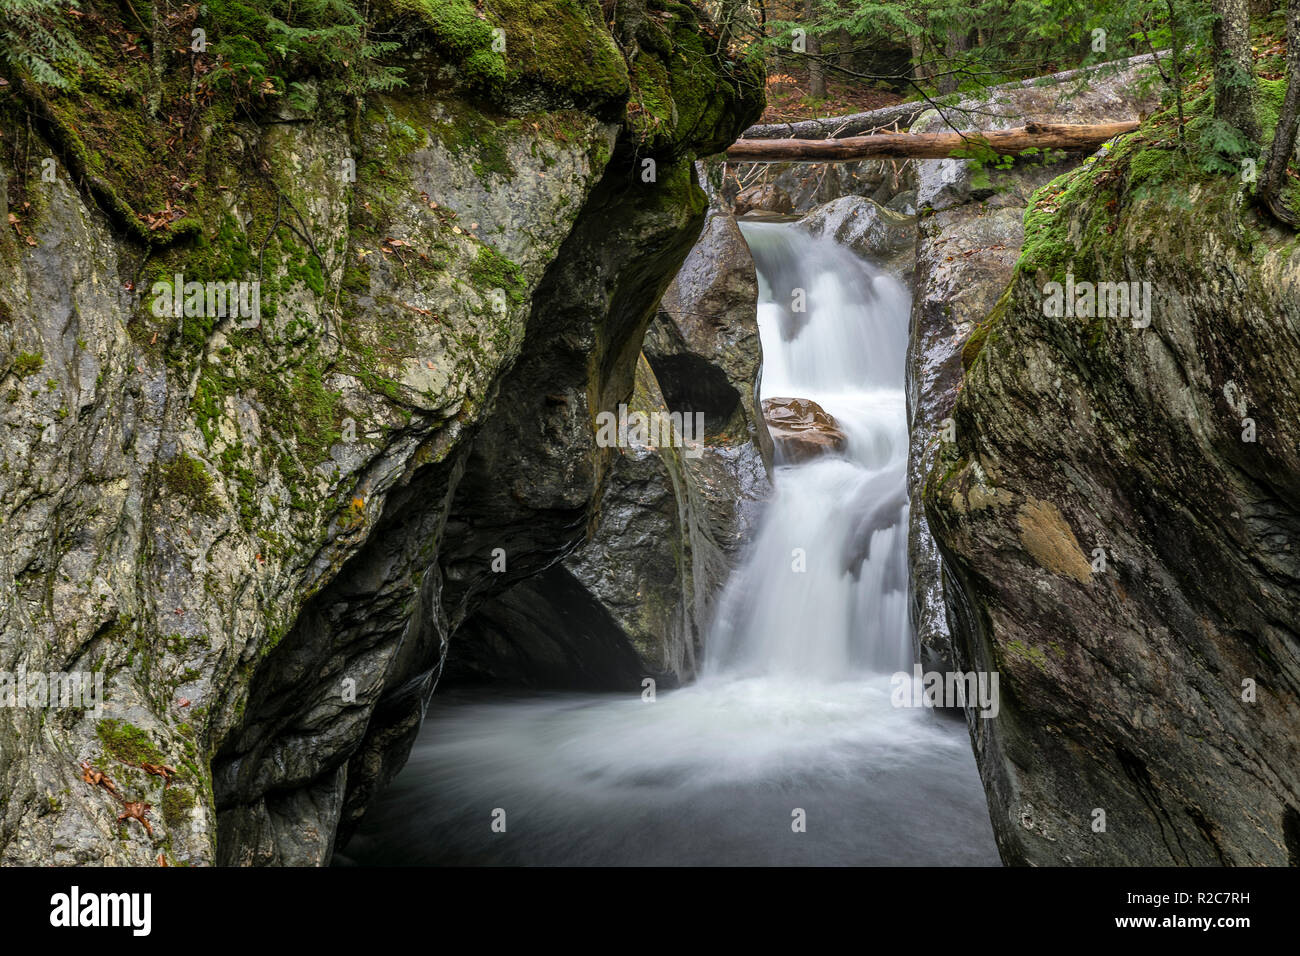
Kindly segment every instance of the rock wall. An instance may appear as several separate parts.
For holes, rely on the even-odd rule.
[[[645,325],[705,220],[706,199],[694,181],[693,158],[721,150],[760,110],[761,78],[713,53],[690,6],[624,3],[611,31],[595,3],[379,4],[405,34],[406,90],[292,109],[192,99],[185,70],[162,69],[161,110],[138,103],[155,65],[107,41],[126,28],[94,13],[85,28],[103,35],[102,68],[84,88],[60,94],[15,79],[0,95],[0,165],[10,226],[0,236],[0,488],[7,501],[0,555],[0,670],[103,672],[107,694],[101,711],[0,709],[0,860],[6,863],[96,864],[323,863],[377,788],[401,766],[455,629],[496,593],[553,564],[585,536],[616,452],[594,445],[594,417],[630,395]],[[261,322],[152,308],[154,284],[180,274],[188,281],[260,281]],[[152,804],[151,827],[117,819],[122,800],[82,776],[81,760],[112,777],[121,799]],[[491,50],[494,24],[533,48]],[[28,157],[49,157],[58,175],[46,183]],[[176,114],[194,140],[177,147]],[[170,180],[158,156],[184,165]],[[170,786],[147,767],[172,767]]]
[[[1025,206],[1033,190],[1082,161],[1082,157],[1055,155],[1047,162],[1023,162],[1007,170],[982,168],[967,160],[923,160],[915,161],[919,217],[908,363],[908,409],[911,444],[909,470],[912,613],[919,659],[926,668],[948,670],[953,658],[942,586],[940,557],[928,528],[921,497],[926,477],[933,466],[961,381],[960,351],[977,324],[988,314],[1006,287],[1021,249]],[[1141,82],[1150,67],[1141,62],[1118,70],[1107,68],[1058,84],[1000,86],[991,98],[961,102],[960,127],[978,129],[1012,128],[1030,117],[1040,122],[1083,123],[1135,119],[1153,103],[1153,94],[1143,91]],[[922,132],[948,128],[933,110],[919,117],[910,130]]]
[[[968,718],[1001,852],[1006,862],[1031,864],[1300,865],[1300,633],[1300,567],[1294,543],[1300,530],[1300,396],[1300,262],[1294,234],[1273,228],[1246,206],[1237,175],[1210,175],[1184,159],[1171,141],[1173,124],[1158,115],[1105,156],[1041,188],[1027,206],[1024,244],[1009,289],[965,345],[954,409],[955,443],[943,446],[924,487],[925,508],[941,550],[959,666],[1000,673],[1002,711],[993,719]],[[1150,313],[1054,310],[1047,282],[1138,282],[1151,286]]]
[[[481,608],[464,629],[448,661],[448,680],[507,680],[532,686],[634,689],[648,676],[661,686],[675,686],[695,676],[715,596],[730,571],[768,493],[771,444],[755,403],[762,357],[756,322],[757,281],[752,259],[734,218],[715,198],[700,236],[665,294],[645,336],[627,414],[682,414],[694,433],[688,445],[660,444],[618,448],[588,537],[577,549],[538,578],[527,580]],[[612,652],[592,653],[597,633]],[[552,659],[572,662],[562,667],[542,663]],[[702,434],[695,416],[704,415]]]

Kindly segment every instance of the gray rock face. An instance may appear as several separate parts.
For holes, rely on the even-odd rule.
[[[769,490],[770,440],[753,402],[762,358],[756,322],[757,281],[750,253],[732,215],[715,203],[700,236],[665,294],[646,334],[627,412],[665,416],[676,413],[692,434],[689,447],[664,443],[618,448],[604,484],[596,525],[587,540],[545,575],[546,589],[530,579],[481,609],[466,627],[473,634],[488,625],[497,645],[511,647],[505,658],[477,651],[477,640],[462,642],[452,654],[449,675],[474,679],[493,678],[563,686],[636,687],[645,676],[671,687],[693,677],[713,604]],[[589,666],[533,672],[520,658],[559,654],[592,661],[592,654],[581,650],[587,627],[601,630],[608,642],[630,651],[606,670],[603,685],[588,678]]]
[[[756,319],[758,288],[754,261],[733,215],[715,203],[711,208],[702,234],[662,299],[655,318],[647,330],[643,349],[670,409],[705,413],[707,435],[751,440],[763,446],[762,416],[756,413],[757,384],[763,359]]]
[[[728,166],[734,177],[727,180],[728,184],[747,182],[757,176],[761,182],[750,187],[735,198],[735,213],[742,216],[753,209],[770,209],[775,212],[805,213],[820,205],[847,196],[870,198],[883,205],[899,193],[915,188],[912,162],[888,160],[869,160],[860,162],[811,164],[807,163],[763,164],[756,169],[755,164],[732,164]],[[775,188],[788,200],[789,208],[774,209],[769,205],[758,205],[747,201],[742,204],[739,197],[757,194],[760,189]]]
[[[960,666],[1000,672],[1001,713],[969,722],[1001,852],[1007,862],[1033,864],[1300,865],[1300,633],[1300,567],[1295,544],[1300,527],[1300,261],[1292,233],[1244,226],[1256,222],[1230,177],[1188,187],[1174,176],[1162,185],[1141,163],[1161,164],[1159,134],[1144,130],[1110,155],[1052,184],[1030,209],[1023,255],[1009,291],[965,350],[966,374],[953,412],[955,434],[930,473],[923,501],[942,552]],[[1150,282],[1149,314],[1056,314],[1047,301],[1046,284],[1071,275],[1079,282]]]
[[[917,223],[914,217],[887,209],[870,200],[855,196],[846,196],[822,205],[804,217],[798,225],[814,236],[829,235],[864,258],[876,262],[892,273],[910,276],[917,234]]]
[[[756,212],[762,212],[778,214],[789,214],[795,210],[790,197],[780,186],[773,184],[764,184],[747,188],[737,195],[735,201],[735,215],[744,215]]]
[[[920,211],[908,361],[908,410],[911,441],[908,475],[911,502],[909,536],[913,620],[920,659],[927,668],[947,669],[953,659],[943,596],[940,556],[929,532],[920,493],[937,456],[961,379],[961,350],[977,323],[987,315],[1005,289],[1021,249],[1024,207],[1034,189],[1079,163],[1078,157],[1044,165],[1024,163],[1007,170],[979,170],[966,160],[916,160],[916,203]],[[1044,86],[1024,85],[1001,87],[989,100],[963,101],[963,107],[980,110],[954,122],[966,128],[993,129],[1021,126],[1027,116],[1042,122],[1082,123],[1134,119],[1152,104],[1151,95],[1138,92],[1138,81],[1148,66],[1139,64],[1121,70],[1090,73],[1087,81]],[[924,132],[947,128],[933,110],[918,118],[911,131]]]

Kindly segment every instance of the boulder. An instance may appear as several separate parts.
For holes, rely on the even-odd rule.
[[[814,236],[828,235],[860,256],[883,266],[888,270],[896,273],[908,271],[914,256],[917,228],[916,219],[882,207],[872,200],[857,196],[846,196],[821,205],[800,220],[799,227]]]
[[[797,464],[820,456],[837,454],[843,451],[847,438],[833,417],[811,399],[775,397],[762,400],[763,412],[776,449],[778,462],[782,464]]]
[[[978,324],[990,311],[1006,288],[1020,251],[1025,204],[1035,189],[1085,160],[1073,155],[1057,163],[1023,162],[1005,170],[981,170],[967,160],[915,160],[919,217],[907,383],[910,440],[908,484],[911,498],[909,538],[913,618],[919,658],[928,669],[949,670],[953,658],[942,584],[940,554],[930,534],[921,497],[926,478],[936,460],[961,379],[961,348]],[[1143,87],[1143,78],[1152,68],[1147,57],[1090,69],[1086,86],[1072,73],[1055,86],[1026,83],[997,87],[989,98],[963,100],[963,123],[981,129],[1009,128],[1029,117],[1045,122],[1081,123],[1136,119],[1153,105],[1155,94]],[[914,122],[914,133],[947,129],[937,112],[929,111]]]
[[[794,212],[794,207],[787,192],[779,186],[769,183],[750,187],[741,191],[735,200],[735,215],[741,216],[759,212],[777,214],[789,214]]]
[[[1140,866],[1300,866],[1300,630],[1300,277],[1294,232],[1260,225],[1232,177],[1204,181],[1189,204],[1185,183],[1150,174],[1170,157],[1169,124],[1149,128],[1042,189],[1028,208],[1025,241],[1011,284],[962,350],[950,433],[924,483],[924,509],[943,557],[945,590],[959,669],[999,673],[1001,711],[990,719],[967,716],[1001,854],[1008,864]],[[1146,307],[1062,316],[1045,307],[1045,286],[1072,274],[1077,282],[1135,282]]]

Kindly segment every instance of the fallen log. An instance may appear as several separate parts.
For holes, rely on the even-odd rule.
[[[896,126],[906,128],[922,113],[932,108],[927,101],[914,101],[894,105],[866,112],[835,117],[750,126],[741,135],[741,139],[828,139],[834,136],[859,136]]]
[[[875,158],[908,159],[935,159],[976,156],[990,151],[998,155],[1019,155],[1029,150],[1038,151],[1052,149],[1072,151],[1094,148],[1118,135],[1138,128],[1138,121],[1081,125],[1029,123],[1022,127],[1004,130],[927,133],[889,133],[829,140],[777,139],[737,140],[726,151],[727,162],[780,163],[851,161]]]
[[[827,139],[866,135],[895,127],[907,128],[921,113],[936,107],[958,123],[962,114],[972,109],[987,109],[987,103],[1006,91],[1018,88],[1043,87],[1085,82],[1090,78],[1115,74],[1138,66],[1155,62],[1157,56],[1142,54],[1128,59],[1111,61],[1049,75],[996,85],[981,92],[964,96],[958,94],[897,104],[865,112],[831,117],[750,126],[741,135],[740,139]]]

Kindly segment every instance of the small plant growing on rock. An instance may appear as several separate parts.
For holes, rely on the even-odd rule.
[[[217,512],[218,504],[212,492],[212,479],[201,462],[181,452],[165,465],[162,474],[163,483],[174,494],[189,501],[202,514],[211,515]]]

